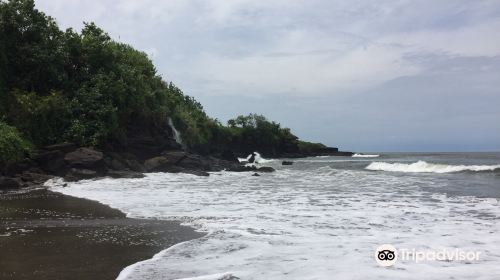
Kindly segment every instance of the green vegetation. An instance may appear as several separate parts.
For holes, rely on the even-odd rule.
[[[254,114],[251,114],[247,116],[240,116],[227,122],[232,136],[230,146],[233,150],[238,150],[245,154],[255,151],[261,152],[262,154],[274,156],[291,152],[297,152],[297,146],[298,138],[290,132],[289,128],[283,128],[277,123],[269,121],[263,116]]]
[[[328,147],[320,143],[314,143],[302,141],[299,140],[297,144],[298,144],[298,149],[301,153],[305,153],[307,154],[312,153],[321,149],[327,148]]]
[[[17,129],[6,124],[0,121],[0,168],[3,168],[12,162],[19,161],[23,159],[30,154],[32,147],[31,143],[22,138],[20,134]]]
[[[180,131],[187,148],[202,153],[221,153],[229,149],[237,153],[247,153],[256,150],[270,156],[299,151],[299,141],[289,130],[258,115],[241,116],[229,121],[227,126],[207,116],[200,103],[185,94],[173,84],[164,82],[145,53],[135,50],[131,46],[114,41],[102,30],[93,23],[87,23],[80,33],[70,29],[63,31],[59,29],[54,19],[35,9],[33,0],[0,1],[0,118],[10,125],[2,124],[2,141],[13,141],[12,147],[2,156],[9,160],[17,160],[26,153],[29,141],[37,147],[69,140],[82,146],[105,148],[111,143],[125,146],[134,127],[146,127],[152,130],[163,130],[170,116]]]

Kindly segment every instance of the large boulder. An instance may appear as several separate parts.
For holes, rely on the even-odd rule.
[[[35,172],[31,171],[28,171],[24,172],[18,176],[22,181],[28,183],[28,184],[39,185],[43,184],[43,183],[52,178],[53,178],[53,176],[45,174],[39,171]]]
[[[137,172],[144,172],[145,170],[144,166],[140,162],[139,164],[138,158],[134,155],[130,153],[122,152],[107,152],[104,159],[107,167],[111,170],[131,170]]]
[[[18,180],[17,180],[13,178],[0,176],[0,189],[16,189],[21,187],[21,185]]]
[[[137,160],[133,159],[126,159],[125,162],[129,169],[136,172],[145,172],[145,167],[140,163]]]
[[[147,172],[167,172],[168,169],[175,164],[175,161],[164,156],[157,156],[159,157],[154,157],[149,159],[144,162],[144,167]]]
[[[163,151],[161,155],[167,158],[171,161],[175,163],[177,163],[182,160],[186,158],[189,154],[187,152],[180,150],[171,150],[167,151]]]
[[[103,153],[89,148],[80,148],[72,152],[68,153],[64,156],[64,160],[69,166],[73,168],[86,169],[97,171],[103,171],[105,167],[103,157]]]
[[[232,162],[239,163],[239,161],[237,157],[234,153],[233,151],[229,150],[225,150],[220,154],[220,158],[224,160]]]
[[[177,161],[176,165],[186,169],[193,170],[197,170],[210,171],[211,169],[211,160],[207,158],[204,158],[198,155],[190,154],[178,162]]]
[[[65,177],[64,177],[66,181],[76,181],[84,179],[90,179],[94,178],[98,176],[98,174],[96,171],[87,169],[79,168],[71,168],[68,172]]]
[[[42,151],[40,153],[35,156],[34,161],[39,164],[37,165],[42,169],[47,172],[51,174],[62,175],[67,171],[67,165],[64,160],[64,153],[59,150]]]
[[[60,143],[55,145],[46,146],[40,149],[33,159],[38,165],[42,169],[46,172],[51,174],[60,175],[64,175],[68,171],[68,166],[64,159],[65,154],[75,151],[77,147],[75,143]]]
[[[47,151],[59,151],[65,154],[66,153],[72,152],[76,150],[77,149],[77,145],[73,143],[69,143],[65,142],[66,143],[60,143],[43,147],[42,150]]]

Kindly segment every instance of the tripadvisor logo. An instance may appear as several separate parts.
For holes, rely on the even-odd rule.
[[[378,247],[375,252],[375,259],[378,264],[385,267],[391,266],[395,264],[397,260],[397,251],[395,247],[389,244],[383,244]]]
[[[451,250],[447,249],[433,250],[425,250],[407,249],[405,248],[397,250],[392,244],[382,244],[375,251],[375,260],[380,266],[387,267],[394,265],[399,258],[402,261],[411,261],[417,263],[425,261],[465,261],[470,262],[479,260],[481,252],[477,251],[466,251],[455,248]]]

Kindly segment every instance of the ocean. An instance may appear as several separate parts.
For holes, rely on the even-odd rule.
[[[178,220],[208,234],[203,237],[175,245],[160,252],[152,258],[124,268],[118,279],[400,279],[500,279],[500,153],[385,153],[350,157],[321,157],[294,159],[292,166],[281,166],[281,160],[262,160],[258,165],[275,167],[276,172],[252,176],[253,172],[212,172],[208,178],[186,174],[152,173],[141,179],[110,179],[88,180],[70,183],[65,187],[57,180],[47,183],[55,191],[74,196],[96,200],[125,212],[129,217],[153,219]],[[479,258],[472,260],[427,260],[419,261],[398,259],[393,266],[381,267],[375,259],[376,248],[383,244],[392,244],[395,248],[421,251],[444,250],[457,250],[479,252]]]

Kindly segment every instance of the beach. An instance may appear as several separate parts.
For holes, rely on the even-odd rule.
[[[285,160],[293,161],[293,165],[282,165],[282,160],[265,159],[265,166],[273,167],[277,171],[256,176],[243,172],[211,172],[207,178],[183,173],[147,173],[144,178],[86,180],[75,182],[54,181],[50,186],[51,190],[77,197],[95,200],[120,210],[132,218],[169,219],[181,219],[185,224],[206,232],[206,236],[173,246],[151,259],[137,263],[124,271],[120,278],[128,280],[161,279],[250,279],[254,280],[317,279],[421,279],[423,274],[428,279],[496,279],[499,274],[500,214],[500,153],[372,153],[370,157],[317,157]],[[480,258],[467,260],[428,260],[416,262],[402,256],[403,251],[420,251],[479,252]],[[402,254],[392,267],[380,267],[373,255],[381,244],[390,244]]]
[[[155,254],[177,243],[203,236],[190,227],[182,226],[177,222],[169,221],[136,219],[126,218],[124,213],[97,202],[85,199],[77,198],[42,189],[33,191],[0,194],[0,279],[115,279],[123,268],[134,263],[150,258]]]

